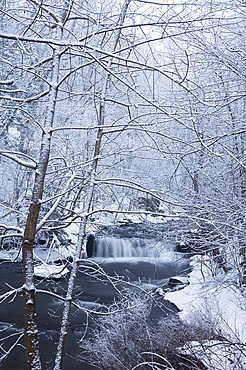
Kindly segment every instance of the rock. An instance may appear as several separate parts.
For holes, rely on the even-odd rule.
[[[175,249],[177,252],[186,253],[190,252],[191,250],[190,244],[186,242],[178,242],[176,245]]]
[[[93,256],[94,248],[95,236],[92,234],[90,234],[87,239],[86,247],[87,257],[89,258]]]

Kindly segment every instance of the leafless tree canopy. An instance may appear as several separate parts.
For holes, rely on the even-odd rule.
[[[151,1],[137,0],[88,1],[80,0],[25,0],[21,1],[3,0],[0,5],[0,186],[1,248],[6,248],[7,238],[22,238],[23,286],[27,369],[41,369],[36,315],[33,249],[35,238],[45,233],[59,239],[68,226],[75,222],[79,223],[79,233],[65,302],[62,322],[54,369],[61,369],[74,287],[80,259],[85,255],[85,243],[88,227],[103,214],[128,215],[136,212],[144,205],[146,215],[155,213],[156,217],[166,215],[181,218],[184,228],[188,223],[199,230],[200,235],[196,247],[210,252],[211,257],[225,273],[232,269],[236,272],[235,285],[243,287],[246,282],[245,207],[246,199],[245,125],[246,103],[245,89],[246,68],[245,64],[246,2],[239,0],[212,1],[204,0]]]

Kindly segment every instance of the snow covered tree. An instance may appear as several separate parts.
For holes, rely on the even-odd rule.
[[[245,114],[244,34],[245,20],[245,4],[237,1],[236,7],[232,2],[180,1],[173,4],[135,0],[90,2],[25,0],[21,2],[6,0],[1,5],[0,45],[1,49],[1,75],[0,80],[2,119],[0,138],[1,169],[3,174],[7,167],[12,174],[10,178],[14,201],[6,201],[6,190],[0,192],[2,206],[11,208],[11,220],[23,229],[23,284],[27,369],[41,369],[36,318],[34,267],[33,250],[35,237],[40,230],[58,230],[79,219],[80,229],[67,292],[55,365],[56,370],[61,369],[74,286],[80,261],[85,251],[85,236],[93,215],[116,203],[120,209],[125,198],[129,198],[129,207],[143,197],[162,201],[170,210],[177,209],[199,224],[211,225],[217,233],[210,246],[220,234],[219,247],[213,249],[222,266],[227,267],[221,248],[222,241],[230,240],[236,215],[239,245],[241,282],[246,283],[246,251],[244,243],[245,167],[244,161],[245,151],[243,119]],[[6,179],[1,175],[2,185],[6,188]],[[228,213],[228,196],[231,208]],[[239,31],[234,31],[235,23]]]

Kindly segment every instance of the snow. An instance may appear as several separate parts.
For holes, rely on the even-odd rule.
[[[9,134],[10,138],[14,138],[19,139],[20,135],[20,134],[19,130],[15,127],[9,127]]]
[[[201,257],[197,256],[192,259],[193,270],[189,275],[189,280],[190,284],[181,290],[173,292],[168,292],[164,298],[174,303],[181,311],[180,316],[186,321],[198,325],[206,322],[218,330],[232,343],[239,343],[244,346],[246,342],[246,300],[243,292],[237,286],[233,284],[233,272],[229,275],[219,271],[216,275],[212,276],[205,256]],[[209,348],[213,347],[213,351],[206,355],[206,346],[201,347],[200,343],[188,343],[186,347],[196,353],[210,369],[241,369],[242,362],[246,365],[246,358],[242,360],[243,354],[238,350],[239,355],[232,351],[228,356],[228,345],[222,345],[221,342],[209,341]],[[240,357],[240,364],[233,365],[236,361],[235,356]]]
[[[66,246],[59,246],[57,249],[56,247],[49,249],[42,248],[42,246],[36,246],[34,249],[34,260],[38,261],[42,261],[49,262],[57,260],[65,260],[73,255],[75,251],[75,247],[71,244],[68,249]]]
[[[17,163],[24,166],[32,169],[36,169],[36,163],[34,159],[27,157],[31,160],[27,161],[26,161],[18,157],[17,155],[13,154],[15,152],[2,151],[2,150],[0,151],[1,155],[2,155],[10,159],[11,159]],[[18,153],[24,155],[26,158],[27,156],[21,153]]]
[[[68,234],[70,239],[71,239],[72,243],[72,244],[76,245],[77,241],[77,237],[79,232],[79,223],[73,222],[65,229]]]
[[[211,276],[211,273],[208,267],[203,266],[201,271],[201,262],[204,262],[205,257],[193,257],[192,263],[193,267],[193,271],[189,275],[189,282],[191,283],[182,290],[175,292],[170,292],[166,294],[166,298],[177,305],[178,308],[182,310],[181,316],[185,319],[191,316],[191,308],[197,312],[197,311],[206,313],[214,317],[221,317],[224,323],[223,328],[234,333],[238,333],[242,341],[246,342],[246,299],[237,287],[230,284],[230,286],[227,280],[218,278],[218,276]]]
[[[68,249],[66,246],[61,246],[58,248],[53,248],[52,250],[41,248],[43,247],[37,246],[34,249],[34,260],[40,262],[44,261],[48,262],[47,257],[50,262],[52,261],[60,259],[61,260],[65,260],[68,258],[73,256],[75,252],[75,248],[74,244],[71,244]],[[7,250],[1,249],[0,252],[0,260],[2,261],[21,262],[22,260],[22,252],[21,248],[14,248],[11,250]]]
[[[58,265],[51,265],[44,263],[34,267],[34,273],[36,277],[43,278],[49,278],[58,279],[64,277],[69,271],[67,268],[61,265],[57,266]]]
[[[22,253],[19,249],[5,250],[1,249],[0,252],[0,261],[6,261],[17,262],[21,262],[22,260]]]

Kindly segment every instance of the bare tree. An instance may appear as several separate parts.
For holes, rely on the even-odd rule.
[[[24,170],[19,177],[25,191],[32,194],[26,221],[17,218],[16,229],[23,228],[23,292],[24,298],[27,369],[41,369],[36,318],[33,246],[36,234],[41,230],[59,230],[75,220],[80,222],[79,234],[66,296],[55,365],[56,370],[61,369],[75,282],[80,261],[85,252],[85,239],[88,225],[96,212],[113,211],[107,206],[117,200],[120,210],[114,209],[115,213],[133,211],[122,207],[123,199],[128,198],[131,205],[141,196],[156,198],[168,207],[178,209],[189,222],[191,217],[198,226],[206,225],[205,246],[218,242],[219,247],[213,249],[221,266],[226,270],[228,261],[222,254],[224,241],[228,240],[228,230],[239,230],[241,242],[244,234],[244,217],[237,221],[236,229],[228,216],[227,199],[231,202],[230,216],[235,213],[233,207],[237,204],[237,215],[243,210],[245,201],[244,130],[241,115],[244,110],[244,93],[239,87],[244,82],[243,55],[242,48],[235,49],[238,39],[243,45],[244,37],[234,32],[231,40],[227,33],[240,20],[242,27],[245,5],[237,1],[238,8],[229,1],[212,3],[205,1],[181,1],[173,4],[144,1],[115,1],[110,4],[102,2],[100,10],[97,2],[47,1],[28,0],[18,4],[6,0],[1,7],[2,26],[0,32],[2,70],[0,80],[1,99],[4,115],[0,153],[4,170],[9,162],[13,163],[13,171],[21,165]],[[23,136],[28,132],[32,137],[33,145],[26,147],[17,141],[12,146],[5,142],[10,137],[9,128],[14,128]],[[245,247],[241,244],[240,251],[243,262],[241,271],[242,283],[246,281]],[[237,165],[237,178],[234,174],[224,175],[229,163],[232,171]],[[3,206],[18,214],[18,208],[3,201]],[[16,200],[20,199],[18,182],[15,192]],[[241,62],[235,63],[233,57],[236,53]],[[228,185],[227,181],[233,182],[233,189]]]

